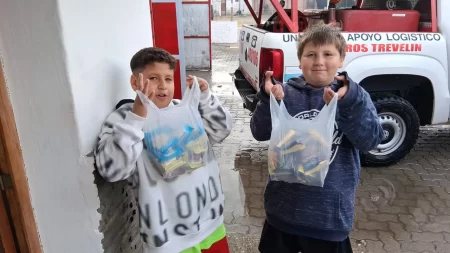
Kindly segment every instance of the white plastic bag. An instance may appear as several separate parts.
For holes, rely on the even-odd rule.
[[[301,119],[292,117],[287,110],[283,101],[278,102],[272,93],[270,96],[270,107],[272,122],[272,130],[268,153],[268,164],[270,179],[277,181],[283,181],[291,183],[301,183],[307,185],[323,187],[329,167],[329,161],[331,157],[331,149],[338,97],[336,93],[330,104],[324,106],[316,117],[307,119]]]
[[[208,160],[208,138],[205,132],[200,114],[198,110],[201,92],[199,86],[197,78],[194,76],[194,83],[191,88],[187,87],[181,103],[179,104],[160,109],[146,96],[142,92],[136,91],[139,97],[147,109],[147,118],[143,130],[145,135],[144,140],[146,151],[154,167],[159,171],[163,178],[172,178],[177,176],[204,166]]]

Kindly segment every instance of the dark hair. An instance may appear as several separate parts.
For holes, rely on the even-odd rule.
[[[165,63],[169,64],[171,70],[176,68],[176,58],[171,55],[170,53],[160,48],[152,47],[147,47],[149,48],[144,48],[138,51],[132,58],[130,62],[130,66],[133,73],[143,70],[147,66],[152,64],[156,62],[161,63]]]
[[[300,59],[303,54],[304,48],[310,41],[316,46],[320,46],[330,44],[334,44],[339,52],[341,57],[344,57],[346,54],[346,42],[345,38],[341,34],[340,30],[330,25],[323,24],[319,24],[306,30],[301,37],[300,43],[298,45],[297,50],[297,54]]]

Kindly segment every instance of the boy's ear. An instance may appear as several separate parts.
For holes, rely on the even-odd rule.
[[[133,90],[136,91],[138,87],[137,86],[137,79],[135,75],[133,74],[131,74],[130,79],[130,83]]]

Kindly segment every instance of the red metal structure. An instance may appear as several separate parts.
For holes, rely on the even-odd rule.
[[[402,24],[395,24],[392,14],[396,11],[403,15],[407,9],[392,10],[372,8],[368,9],[363,7],[371,2],[381,2],[381,0],[358,0],[352,9],[336,9],[336,5],[342,0],[330,0],[329,5],[327,10],[308,10],[303,12],[299,11],[297,7],[300,0],[291,0],[291,9],[284,9],[277,0],[270,0],[278,15],[277,20],[278,26],[273,28],[272,32],[289,32],[294,33],[301,32],[308,26],[303,24],[308,23],[310,19],[317,19],[318,14],[327,23],[335,24],[341,27],[343,31],[362,32],[369,31],[374,32],[389,31],[396,32],[403,31],[437,32],[437,0],[420,0],[416,2],[414,9],[409,10],[408,18]],[[244,0],[248,8],[256,23],[258,28],[263,28],[264,24],[261,24],[263,0],[259,0],[259,9],[257,15],[248,0]],[[425,25],[420,24],[418,30],[415,26],[425,13],[430,13],[430,21],[419,23],[430,23]],[[361,26],[356,24],[364,19],[368,20],[371,25]],[[278,28],[283,25],[286,29]],[[341,22],[345,22],[343,26]]]
[[[283,8],[280,3],[275,0],[270,0],[276,11],[281,18],[283,23],[286,25],[290,32],[298,32],[298,12],[296,11],[291,11],[291,17],[289,17],[285,10]],[[258,15],[255,14],[255,12],[249,2],[249,0],[244,0],[245,3],[252,16],[256,22],[257,26],[260,28],[262,28],[261,20],[262,16],[262,12],[263,0],[259,0],[259,6]],[[293,7],[298,5],[298,0],[292,0],[291,9],[291,10],[295,9]]]
[[[181,3],[176,0],[150,0],[150,10],[152,23],[153,45],[167,51],[178,59],[174,77],[175,87],[174,98],[180,99],[182,96],[184,87],[180,84],[184,83],[185,77],[185,72],[183,34]]]
[[[181,99],[185,88],[186,69],[211,69],[212,65],[211,30],[211,11],[210,13],[211,0],[202,0],[196,1],[190,0],[186,1],[176,0],[149,0],[153,35],[153,45],[166,50],[178,59],[175,74],[175,91],[174,98]]]

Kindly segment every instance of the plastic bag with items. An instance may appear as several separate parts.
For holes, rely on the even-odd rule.
[[[198,80],[195,76],[192,88],[187,87],[182,100],[179,104],[160,109],[146,96],[142,92],[136,91],[139,97],[147,109],[147,118],[143,128],[144,134],[144,144],[148,155],[152,164],[160,173],[162,177],[166,179],[175,177],[190,171],[203,167],[208,161],[208,138],[204,129],[202,120],[198,109],[199,105],[201,92],[199,86]]]
[[[270,107],[272,122],[272,130],[268,153],[268,163],[269,173],[271,180],[305,184],[306,185],[323,187],[329,167],[329,161],[331,157],[331,151],[337,104],[337,93],[329,104],[324,106],[317,116],[306,119],[295,118],[291,116],[287,110],[283,101],[278,102],[272,93],[270,96]]]

